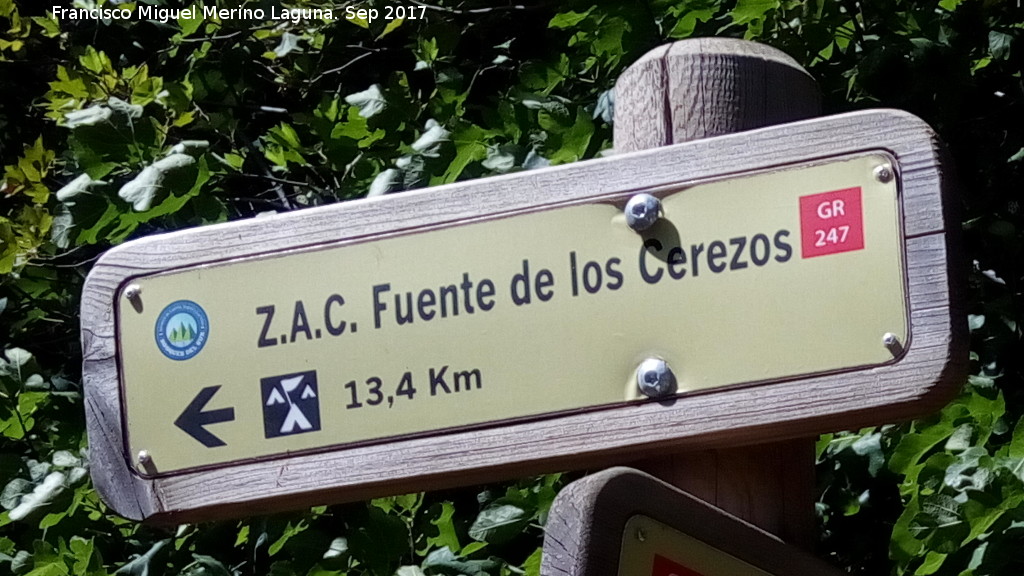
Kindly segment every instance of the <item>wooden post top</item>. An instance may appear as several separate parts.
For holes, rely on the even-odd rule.
[[[821,111],[820,95],[816,82],[794,59],[773,47],[742,40],[723,38],[700,38],[681,41],[655,48],[639,59],[621,75],[616,85],[616,111],[614,141],[616,150],[625,152],[656,147],[785,123],[817,116]]]

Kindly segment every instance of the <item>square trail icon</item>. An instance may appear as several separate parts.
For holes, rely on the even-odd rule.
[[[652,569],[652,576],[704,576],[693,570],[687,568],[660,555],[655,554]]]
[[[265,437],[270,438],[317,431],[321,429],[319,398],[316,370],[264,378],[261,381]]]
[[[862,188],[856,187],[800,197],[799,202],[801,233],[802,259],[864,249],[863,211],[862,206]]]

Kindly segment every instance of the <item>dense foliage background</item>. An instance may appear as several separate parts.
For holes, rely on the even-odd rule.
[[[99,253],[133,237],[169,230],[590,158],[610,147],[614,80],[629,63],[663,41],[705,35],[744,37],[776,46],[795,57],[819,80],[828,113],[879,106],[904,108],[926,119],[949,144],[963,187],[964,228],[969,258],[973,373],[959,400],[922,421],[823,437],[819,444],[821,555],[857,574],[1010,575],[1024,572],[1024,436],[1021,361],[1021,203],[1024,162],[1024,10],[1013,0],[611,0],[596,2],[432,0],[422,19],[385,22],[57,21],[35,0],[0,0],[0,332],[0,571],[21,574],[370,574],[381,576],[537,574],[542,526],[552,498],[566,479],[557,475],[447,493],[420,494],[163,532],[120,520],[103,506],[90,486],[81,394],[77,310],[81,282]],[[283,7],[347,7],[341,0],[282,0]],[[78,0],[75,5],[136,7],[131,1]],[[149,5],[182,7],[172,0],[142,0]],[[382,8],[389,2],[370,0],[359,5]]]

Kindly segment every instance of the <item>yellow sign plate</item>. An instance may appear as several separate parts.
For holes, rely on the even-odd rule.
[[[774,576],[769,573],[724,552],[700,540],[643,515],[636,515],[627,521],[624,529],[617,576]]]
[[[181,269],[133,279],[118,299],[117,325],[129,459],[141,474],[162,474],[404,436],[641,401],[634,382],[637,364],[655,355],[673,367],[680,394],[877,366],[894,360],[881,341],[886,332],[907,343],[909,335],[897,182],[874,174],[878,166],[894,166],[889,155],[874,153],[650,192],[663,198],[663,219],[641,235],[626,226],[622,208],[628,193],[601,203],[566,206],[443,227]],[[127,298],[127,290],[141,290],[142,298]]]

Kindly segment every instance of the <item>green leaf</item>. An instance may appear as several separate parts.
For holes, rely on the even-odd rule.
[[[72,129],[87,126],[94,126],[110,122],[113,116],[113,112],[110,108],[100,105],[95,105],[85,109],[68,112],[65,116],[65,126]]]
[[[11,510],[18,506],[23,496],[31,492],[33,485],[31,481],[21,478],[13,478],[4,488],[0,496],[0,505],[6,510]]]
[[[756,20],[762,20],[769,11],[777,10],[781,4],[781,0],[738,0],[737,4],[730,14],[734,24],[740,25],[747,24]]]
[[[495,576],[501,564],[491,559],[483,560],[470,560],[459,558],[449,548],[445,547],[433,551],[424,559],[422,566],[426,574],[430,575],[441,574],[448,576]]]
[[[195,33],[205,22],[204,18],[200,17],[193,19],[178,19],[177,22],[181,31],[182,37],[188,37]],[[199,16],[202,12],[201,6],[196,14]]]
[[[395,572],[395,576],[425,576],[424,571],[418,566],[402,566]]]
[[[174,174],[180,174],[183,170],[191,168],[196,165],[196,159],[186,154],[173,154],[160,160],[145,168],[133,179],[120,188],[118,195],[123,199],[131,204],[135,211],[144,212],[150,209],[157,201],[167,197],[173,191],[169,181]]]
[[[21,503],[9,512],[9,517],[15,521],[23,520],[31,514],[50,505],[56,497],[64,491],[66,476],[60,472],[52,472],[29,493],[21,497]]]
[[[366,90],[345,96],[345,101],[359,110],[359,115],[365,118],[370,118],[377,115],[386,108],[387,103],[378,84],[373,84]]]
[[[403,552],[408,547],[409,529],[405,522],[396,515],[389,514],[375,506],[369,506],[366,517],[362,517],[358,527],[348,535],[348,543],[352,556],[376,573],[382,574],[394,572],[401,563]]]
[[[974,433],[974,426],[969,423],[964,423],[956,428],[951,436],[947,440],[945,446],[945,450],[952,452],[959,452],[964,451],[970,448]]]
[[[525,560],[522,566],[523,572],[523,576],[540,576],[541,572],[542,556],[542,549],[537,549]]]
[[[889,460],[889,469],[898,474],[908,474],[911,468],[919,465],[924,456],[937,445],[952,435],[953,429],[950,423],[945,420],[934,424],[923,425],[919,431],[905,436],[901,439]]]
[[[300,37],[289,32],[285,32],[282,36],[279,45],[273,50],[273,54],[278,58],[284,57],[289,54],[297,48]]]
[[[157,554],[166,546],[171,542],[171,538],[155,541],[146,552],[127,563],[117,570],[116,574],[127,576],[149,576],[150,572],[150,566]],[[162,571],[158,568],[153,571],[154,576],[159,575]]]
[[[882,450],[881,441],[881,434],[876,432],[871,434],[866,434],[853,443],[851,447],[856,455],[868,457],[868,473],[872,476],[877,476],[878,472],[885,466],[885,456]]]
[[[698,23],[705,23],[712,19],[716,14],[717,10],[714,8],[706,8],[704,9],[688,9],[677,22],[669,33],[669,37],[673,39],[683,39],[691,37],[695,31]]]
[[[948,555],[934,552],[928,552],[924,561],[918,569],[914,572],[915,576],[924,576],[933,574],[941,568]]]
[[[568,29],[576,26],[590,15],[594,9],[593,7],[584,12],[574,12],[572,11],[558,14],[551,19],[548,24],[549,28],[558,29]]]
[[[326,560],[343,557],[349,552],[348,541],[345,537],[338,537],[331,541],[327,551],[326,550],[322,558]]]
[[[404,18],[395,18],[388,22],[384,29],[377,38],[379,40],[383,38],[401,26],[404,22]]]
[[[67,567],[63,563],[53,562],[37,568],[26,574],[25,576],[67,576],[70,574]]]
[[[437,530],[437,535],[433,536],[428,536],[427,543],[430,548],[435,548],[446,547],[456,552],[462,550],[458,537],[453,520],[455,509],[454,505],[450,502],[445,501],[440,504],[441,511],[436,517],[431,519],[430,522]]]
[[[223,562],[211,556],[198,554],[193,554],[194,561],[182,572],[182,576],[233,576],[231,572]]]
[[[294,524],[290,522],[287,524],[281,535],[276,541],[272,543],[268,549],[268,554],[274,557],[281,550],[290,539],[305,531],[309,528],[309,523],[303,520]]]
[[[1004,60],[1008,58],[1010,54],[1014,37],[1007,33],[996,30],[990,30],[988,37],[989,50],[993,59]]]
[[[491,505],[479,513],[469,530],[469,536],[475,540],[493,544],[507,541],[519,534],[530,521],[530,515],[520,507],[508,504]]]

